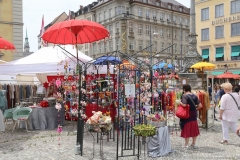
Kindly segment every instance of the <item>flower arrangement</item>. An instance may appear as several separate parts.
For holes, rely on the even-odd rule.
[[[156,133],[156,127],[149,124],[145,125],[147,124],[139,124],[141,125],[137,125],[133,127],[134,133],[136,136],[149,137],[154,136]]]
[[[90,130],[98,132],[104,132],[108,131],[112,128],[111,121],[111,117],[108,115],[102,114],[102,112],[100,111],[97,112],[93,111],[93,116],[92,116],[86,121],[86,125],[87,123],[90,127]]]
[[[159,113],[154,113],[156,114],[151,114],[147,116],[147,119],[148,123],[154,126],[158,127],[165,126],[166,118],[163,116],[159,115]]]
[[[42,101],[41,101],[39,105],[44,108],[49,107],[49,105],[48,101],[44,100]]]

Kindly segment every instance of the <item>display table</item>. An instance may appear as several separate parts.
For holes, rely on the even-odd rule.
[[[61,126],[64,125],[65,114],[65,110],[63,106],[59,112],[58,111],[55,107],[48,107],[46,108],[32,108],[32,111],[29,117],[30,126],[29,127],[30,130],[38,130],[53,129],[57,128],[60,123]],[[24,123],[20,123],[20,128],[25,128],[25,127]],[[60,117],[57,116],[60,115]],[[59,120],[61,121],[58,121]]]
[[[149,138],[148,147],[148,152],[150,157],[157,157],[164,156],[171,152],[172,151],[171,148],[169,132],[169,130],[167,126],[163,127],[157,128],[157,134],[154,136]]]

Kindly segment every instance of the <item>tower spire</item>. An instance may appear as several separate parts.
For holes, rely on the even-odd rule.
[[[28,40],[27,31],[27,27],[26,30],[26,34],[24,46],[24,52],[29,52],[30,48]]]

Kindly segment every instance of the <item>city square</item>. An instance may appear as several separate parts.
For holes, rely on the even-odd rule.
[[[149,159],[220,159],[233,160],[240,159],[240,96],[239,92],[240,86],[240,0],[214,0],[210,1],[194,0],[103,0],[79,2],[74,1],[20,0],[0,0],[0,160],[23,159],[70,159],[113,160],[124,159],[128,160]]]

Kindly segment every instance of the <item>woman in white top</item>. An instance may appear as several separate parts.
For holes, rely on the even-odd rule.
[[[224,83],[223,85],[222,83],[222,88],[223,88],[226,94],[223,95],[221,99],[219,119],[222,120],[222,124],[223,140],[219,142],[222,144],[228,144],[228,137],[229,125],[233,131],[236,132],[237,128],[236,122],[238,121],[240,117],[240,113],[239,112],[238,107],[240,104],[240,98],[238,94],[236,93],[232,93],[232,87],[231,83]],[[235,98],[236,102],[234,100]],[[237,101],[237,105],[236,103]]]

